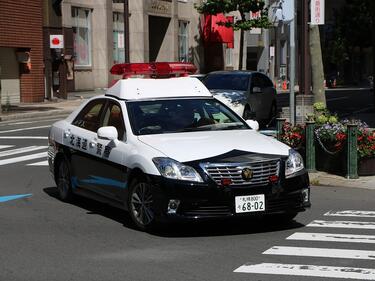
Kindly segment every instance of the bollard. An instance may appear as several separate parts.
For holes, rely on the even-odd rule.
[[[284,118],[276,118],[276,126],[277,140],[281,141],[282,129],[284,122],[285,124],[286,119]]]
[[[315,138],[314,134],[315,126],[315,122],[313,121],[308,121],[307,120],[305,129],[306,147],[306,170],[309,172],[314,172],[316,171],[315,150]]]
[[[347,172],[346,177],[349,179],[356,179],[358,178],[357,161],[358,161],[357,156],[357,132],[358,126],[355,124],[348,124],[347,127]]]

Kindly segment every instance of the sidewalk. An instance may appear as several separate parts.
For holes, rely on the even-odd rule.
[[[345,187],[371,189],[375,190],[375,176],[367,176],[359,177],[359,179],[347,179],[344,177],[317,171],[313,173],[309,173],[310,181],[311,185],[322,186]]]
[[[15,105],[10,106],[7,111],[3,108],[2,116],[0,114],[0,121],[9,121],[26,119],[33,118],[40,118],[52,116],[67,115],[77,108],[83,101],[92,97],[95,96],[104,94],[105,90],[99,89],[94,91],[76,92],[68,94],[68,99],[58,99],[51,101],[46,101],[42,103],[22,103]]]

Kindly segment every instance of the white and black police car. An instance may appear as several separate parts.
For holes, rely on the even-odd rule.
[[[119,64],[112,67],[111,73],[124,75],[102,96],[94,97],[83,104],[67,118],[54,124],[50,130],[48,158],[49,168],[56,182],[59,196],[64,202],[70,200],[74,194],[80,194],[127,210],[138,228],[146,231],[160,222],[187,219],[195,220],[232,217],[265,216],[271,215],[281,219],[290,220],[310,206],[309,178],[300,155],[289,147],[273,138],[261,134],[251,127],[254,122],[244,120],[212,95],[198,79],[186,76],[197,71],[193,64],[182,63]],[[135,75],[143,75],[149,78],[130,78]]]

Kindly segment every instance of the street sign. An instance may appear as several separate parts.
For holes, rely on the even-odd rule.
[[[325,0],[311,0],[311,21],[311,25],[322,25],[324,24],[325,12]]]
[[[50,35],[50,48],[53,49],[63,49],[64,47],[64,40],[63,35]]]

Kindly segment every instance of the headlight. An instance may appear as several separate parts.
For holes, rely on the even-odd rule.
[[[188,181],[199,182],[203,182],[202,178],[201,177],[195,170],[195,169],[189,166],[184,165],[172,159],[163,157],[155,157],[157,158],[153,158],[153,161],[162,176],[172,179]]]
[[[285,177],[288,178],[292,177],[294,174],[304,169],[303,159],[301,155],[297,152],[295,150],[291,149],[289,152],[289,156],[285,164]]]

